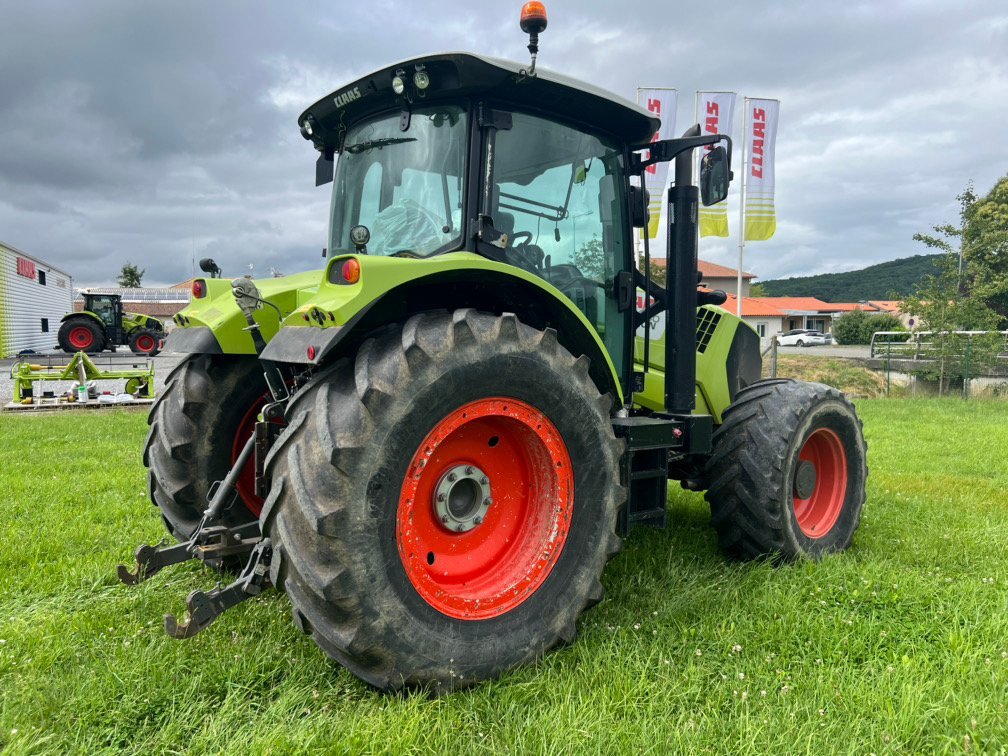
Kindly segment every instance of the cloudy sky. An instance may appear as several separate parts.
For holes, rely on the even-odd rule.
[[[296,117],[308,103],[361,75],[413,54],[456,49],[526,60],[525,40],[516,26],[520,2],[332,1],[322,3],[77,1],[16,3],[4,0],[0,81],[0,240],[68,269],[82,287],[110,282],[127,259],[146,269],[145,285],[172,284],[190,276],[193,258],[213,256],[229,275],[296,271],[318,266],[325,236],[328,191],[313,186],[315,153],[297,132]],[[970,180],[984,193],[1008,168],[1008,4],[1000,2],[752,2],[694,3],[549,0],[550,26],[541,39],[540,65],[593,82],[632,99],[639,84],[677,87],[680,92],[677,132],[692,118],[695,89],[723,89],[782,100],[777,173],[778,232],[771,241],[748,245],[745,267],[764,278],[851,269],[924,251],[910,239],[914,232],[955,218],[955,196]],[[702,239],[701,256],[733,266],[737,240]]]

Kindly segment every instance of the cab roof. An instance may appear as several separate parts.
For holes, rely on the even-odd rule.
[[[613,135],[632,145],[647,143],[661,124],[653,114],[632,102],[593,85],[541,68],[530,78],[526,73],[527,66],[508,60],[480,56],[463,52],[446,52],[415,58],[388,66],[361,78],[324,97],[305,110],[297,120],[301,126],[310,118],[312,127],[311,139],[320,151],[339,150],[347,127],[372,114],[396,108],[411,108],[483,94],[496,100],[552,114],[565,120],[572,120]],[[413,84],[413,75],[420,68],[428,73],[430,84],[420,97]],[[406,92],[396,96],[391,83],[398,72],[406,81]]]

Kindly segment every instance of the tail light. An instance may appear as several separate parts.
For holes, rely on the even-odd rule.
[[[206,297],[207,290],[205,281],[201,279],[195,279],[192,284],[192,296],[197,299]]]
[[[351,258],[344,262],[341,268],[341,275],[345,282],[352,284],[360,280],[360,264],[357,259]]]

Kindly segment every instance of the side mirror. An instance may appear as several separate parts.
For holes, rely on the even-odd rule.
[[[630,220],[632,228],[644,228],[647,224],[647,212],[649,201],[649,194],[647,190],[640,186],[630,185],[629,190]]]
[[[708,206],[721,202],[727,197],[730,181],[732,177],[725,146],[717,146],[706,153],[701,160],[699,183],[702,204]]]

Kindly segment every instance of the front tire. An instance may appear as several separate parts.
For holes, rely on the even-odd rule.
[[[721,549],[740,560],[772,555],[785,560],[814,559],[848,548],[860,521],[867,475],[866,448],[861,424],[851,403],[842,393],[826,385],[789,380],[765,380],[744,388],[723,415],[724,422],[714,433],[712,454],[705,468],[710,485],[706,495]]]
[[[225,477],[254,428],[255,420],[269,393],[258,359],[232,356],[192,355],[179,364],[168,376],[164,389],[152,407],[148,419],[150,427],[143,454],[143,463],[149,468],[148,481],[150,498],[159,509],[170,533],[181,542],[190,537],[207,507],[210,486]],[[238,483],[238,500],[224,512],[224,524],[233,527],[256,519],[263,503],[254,493],[254,463],[250,460]]]
[[[601,572],[621,543],[615,533],[616,514],[626,495],[617,478],[622,445],[613,435],[609,417],[611,398],[601,395],[587,374],[587,358],[576,359],[556,342],[555,331],[535,331],[510,314],[500,317],[464,310],[449,314],[421,314],[363,345],[354,360],[343,360],[300,392],[288,408],[289,427],[266,462],[273,484],[261,519],[276,548],[271,569],[274,583],[290,596],[296,624],[330,656],[371,685],[386,690],[420,686],[442,692],[494,677],[510,667],[535,660],[560,642],[573,640],[577,615],[602,598]]]
[[[159,350],[159,341],[163,334],[161,334],[146,328],[138,328],[131,332],[128,339],[130,350],[136,354],[143,354],[149,356],[154,356],[158,354]]]

